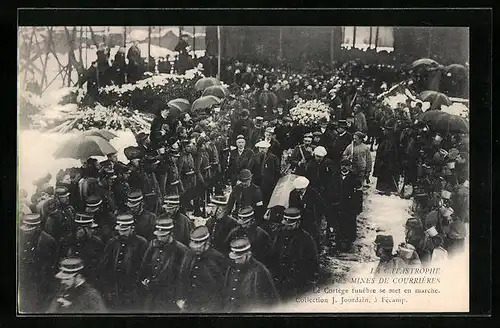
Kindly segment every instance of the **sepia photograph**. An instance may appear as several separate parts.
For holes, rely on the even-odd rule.
[[[468,27],[352,26],[18,26],[18,147],[17,314],[165,314],[443,312],[469,312],[469,31]]]

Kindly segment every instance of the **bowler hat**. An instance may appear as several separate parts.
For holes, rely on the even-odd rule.
[[[244,182],[250,180],[252,178],[252,174],[250,170],[246,169],[242,169],[240,172],[239,176],[239,180]]]

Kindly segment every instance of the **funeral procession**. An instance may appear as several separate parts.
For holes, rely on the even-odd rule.
[[[126,26],[40,27],[19,27],[18,156],[17,275],[18,312],[22,314],[97,313],[125,314],[144,313],[225,313],[272,312],[272,308],[294,300],[355,271],[358,264],[373,262],[376,271],[443,266],[469,249],[469,73],[467,33],[457,28],[338,26],[334,27]]]

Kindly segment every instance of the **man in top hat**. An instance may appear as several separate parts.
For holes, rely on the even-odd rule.
[[[264,138],[263,140],[268,142],[270,144],[269,151],[269,152],[273,154],[277,157],[279,161],[281,161],[282,153],[282,149],[281,145],[277,139],[276,140],[275,132],[275,128],[273,127],[267,127],[264,134]]]
[[[236,184],[230,194],[225,212],[228,214],[232,214],[235,218],[241,207],[252,206],[256,211],[256,216],[259,222],[263,214],[264,209],[261,190],[257,185],[252,182],[252,175],[251,171],[247,169],[243,169],[240,173]]]
[[[60,270],[55,277],[59,279],[62,287],[52,301],[46,313],[70,313],[74,314],[85,313],[105,313],[107,310],[103,299],[101,295],[92,285],[87,282],[83,273],[84,263],[79,257],[72,257],[60,261]]]
[[[251,206],[247,206],[240,209],[238,213],[238,226],[232,229],[229,233],[224,244],[229,245],[232,240],[239,237],[248,237],[253,246],[253,253],[258,260],[267,265],[270,263],[273,250],[272,240],[268,233],[258,225],[255,219],[255,214],[254,210]]]
[[[336,172],[333,177],[332,199],[331,215],[327,217],[330,236],[336,230],[337,241],[345,246],[353,242],[356,238],[356,218],[358,214],[362,212],[362,196],[361,185],[352,172],[352,162],[348,159],[343,159],[340,164],[340,172]]]
[[[334,171],[334,167],[333,163],[330,159],[326,157],[327,153],[326,149],[322,146],[317,146],[313,152],[314,158],[310,160],[306,165],[305,177],[307,177],[310,182],[312,187],[318,191],[324,198],[328,198],[329,193],[331,188],[331,184],[332,178]]]
[[[250,161],[253,155],[253,151],[250,149],[245,147],[246,145],[245,137],[242,135],[238,135],[236,139],[236,149],[232,150],[230,153],[228,169],[229,169],[231,180],[231,185],[234,187],[237,181],[238,175],[243,169],[248,169]]]
[[[271,144],[265,140],[257,142],[256,147],[258,148],[259,152],[253,156],[249,164],[249,168],[253,175],[253,181],[261,190],[264,207],[266,207],[269,201],[274,188],[280,176],[280,166],[278,157],[269,151]]]
[[[395,268],[396,264],[394,260],[393,248],[394,246],[394,240],[392,235],[377,235],[374,242],[376,256],[380,258],[380,260],[374,272],[376,276],[381,276],[385,275],[390,274],[392,269]]]
[[[135,223],[135,233],[149,241],[154,238],[154,234],[153,234],[156,221],[156,214],[153,213],[144,208],[144,198],[141,190],[131,191],[128,195],[128,200],[127,205],[129,212],[133,215]]]
[[[97,271],[99,275],[99,285],[105,297],[109,308],[116,312],[127,311],[133,311],[138,309],[140,305],[138,282],[140,266],[149,243],[142,237],[134,233],[134,217],[130,214],[122,214],[117,216],[117,224],[115,228],[118,232],[118,236],[109,240],[104,251],[104,255],[99,264]]]
[[[76,212],[73,207],[69,203],[69,199],[70,193],[66,187],[58,187],[55,191],[55,202],[52,202],[49,207],[49,214],[46,222],[45,223],[45,231],[49,234],[58,242],[64,237],[72,233],[74,226],[73,222],[75,217]]]
[[[57,244],[54,238],[41,229],[41,219],[39,213],[24,215],[22,218],[22,223],[20,227],[19,244],[19,303],[19,311],[22,313],[31,313],[45,311],[47,304],[47,296],[51,292],[53,276],[56,272],[57,256]]]
[[[246,312],[258,308],[262,309],[269,306],[276,305],[279,301],[279,296],[273,281],[273,277],[265,265],[260,262],[253,257],[252,250],[253,245],[247,237],[237,238],[231,241],[229,257],[232,261],[225,273],[225,277],[223,290],[224,296],[224,312],[234,313],[235,312]]]
[[[273,264],[270,268],[274,274],[276,285],[282,298],[286,299],[290,297],[298,296],[310,290],[310,284],[313,280],[314,276],[318,269],[318,252],[314,241],[310,234],[305,231],[300,227],[301,221],[301,210],[291,207],[284,210],[282,223],[285,228],[278,232],[273,242],[275,253],[273,259]]]
[[[98,234],[102,241],[106,244],[110,238],[112,238],[114,233],[114,229],[116,222],[116,216],[107,209],[101,198],[97,195],[93,195],[87,198],[85,212],[92,214],[94,218],[94,221],[98,224],[99,228]]]
[[[194,228],[194,222],[185,212],[181,206],[180,199],[179,195],[169,195],[164,198],[164,203],[163,208],[164,212],[162,215],[162,217],[166,215],[174,221],[173,235],[176,240],[185,245],[189,245],[189,237],[190,233]]]
[[[173,233],[174,222],[171,218],[161,219],[157,220],[154,233],[156,239],[151,240],[145,253],[142,258],[138,279],[146,295],[144,306],[144,310],[149,313],[154,312],[177,312],[179,309],[175,303],[177,290],[180,282],[180,269],[184,258],[189,251],[188,247],[175,240]]]
[[[187,252],[180,269],[181,284],[177,294],[178,300],[177,304],[184,310],[195,313],[203,313],[220,311],[222,307],[223,296],[221,286],[224,286],[224,275],[229,264],[228,258],[223,255],[218,251],[211,247],[209,229],[205,226],[200,226],[191,231],[189,246],[192,252]]]
[[[227,198],[223,195],[217,196],[217,195],[210,198],[210,203],[207,209],[208,218],[205,225],[209,230],[211,238],[211,245],[217,250],[222,253],[228,253],[228,246],[225,242],[230,231],[238,226],[238,221],[224,211],[227,204]]]
[[[351,160],[353,167],[353,174],[357,177],[361,184],[368,183],[370,182],[369,178],[371,173],[372,167],[372,159],[370,151],[369,146],[363,143],[365,136],[363,133],[358,131],[359,132],[354,133],[353,140],[351,144],[347,146],[343,153],[343,157]]]
[[[292,152],[290,157],[291,167],[295,174],[300,175],[305,174],[305,166],[308,161],[313,158],[313,152],[314,148],[312,147],[312,143],[313,137],[312,133],[305,133],[303,139],[303,143],[295,147]]]

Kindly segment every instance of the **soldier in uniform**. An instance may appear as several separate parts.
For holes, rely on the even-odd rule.
[[[236,144],[237,148],[231,151],[229,159],[229,169],[231,180],[231,184],[233,187],[236,185],[238,174],[244,169],[248,169],[250,161],[253,155],[253,151],[251,149],[245,148],[246,143],[245,139],[243,135],[238,135],[236,139]]]
[[[119,235],[108,242],[104,251],[104,255],[99,264],[98,269],[100,290],[102,290],[109,308],[117,312],[137,310],[140,306],[139,271],[148,243],[143,237],[139,236],[134,233],[134,217],[130,214],[122,214],[117,217],[117,225],[115,229],[118,230]]]
[[[63,238],[72,233],[74,229],[74,221],[76,212],[73,207],[69,203],[69,199],[70,193],[66,187],[58,187],[55,191],[55,202],[52,202],[49,208],[49,214],[45,226],[45,232],[49,234],[58,242]]]
[[[115,215],[118,214],[118,209],[116,205],[116,200],[114,192],[114,185],[117,177],[112,166],[104,166],[101,171],[101,173],[98,178],[98,183],[95,194],[99,196],[103,201],[104,205],[109,211]]]
[[[69,238],[62,241],[60,245],[60,259],[69,256],[75,256],[81,258],[85,264],[85,268],[82,271],[87,280],[92,283],[96,283],[96,271],[99,262],[102,257],[104,251],[105,245],[100,238],[92,233],[92,229],[98,226],[93,220],[93,215],[86,213],[77,213],[75,218],[76,230],[75,234]]]
[[[162,195],[158,181],[155,174],[156,166],[159,162],[153,155],[147,154],[144,159],[143,172],[143,186],[142,190],[144,197],[144,202],[145,208],[149,211],[154,214],[158,213],[161,207],[162,201]]]
[[[128,195],[131,190],[130,186],[128,182],[128,178],[131,172],[130,168],[125,165],[115,165],[115,171],[117,178],[113,186],[113,192],[115,199],[115,204],[119,213],[123,213],[128,211],[127,203],[128,199]]]
[[[244,312],[256,308],[276,305],[279,301],[279,296],[273,281],[272,275],[264,265],[253,257],[252,252],[252,244],[248,238],[237,238],[230,243],[231,251],[228,257],[233,261],[225,273],[225,280],[223,289],[224,295],[224,312]]]
[[[210,246],[210,237],[209,229],[205,226],[199,226],[192,231],[190,236],[191,240],[189,246],[192,252],[187,253],[181,266],[180,276],[181,278],[180,288],[178,294],[179,301],[183,304],[182,309],[189,312],[200,313],[215,312],[222,309],[223,294],[221,288],[224,284],[224,274],[229,264],[228,258]]]
[[[254,217],[254,211],[251,205],[240,209],[238,213],[238,226],[232,229],[229,233],[224,244],[229,245],[232,240],[241,237],[248,237],[253,246],[253,252],[257,260],[267,265],[270,263],[273,250],[272,240],[268,233],[259,226],[258,226]]]
[[[114,229],[116,222],[116,216],[108,210],[100,197],[96,195],[92,195],[86,199],[86,207],[85,212],[92,214],[94,216],[94,220],[98,226],[98,234],[105,245],[111,237],[112,238],[114,234]]]
[[[301,211],[296,208],[289,208],[284,210],[283,221],[284,229],[278,232],[274,240],[275,255],[273,261],[273,266],[269,268],[274,273],[276,285],[282,298],[286,299],[300,295],[310,290],[310,284],[313,280],[318,268],[318,255],[315,243],[310,234],[300,228]]]
[[[23,216],[19,241],[19,287],[18,291],[20,296],[19,301],[19,312],[24,313],[31,313],[45,311],[47,304],[47,296],[51,290],[51,282],[56,271],[57,257],[57,244],[55,239],[41,229],[41,221],[40,214],[36,213]]]
[[[313,137],[312,133],[305,133],[303,140],[303,144],[296,146],[293,150],[290,157],[291,167],[294,173],[298,175],[305,175],[305,166],[313,157],[312,139]]]
[[[226,214],[225,207],[227,204],[227,197],[222,195],[220,196],[215,196],[211,198],[211,203],[207,208],[209,217],[205,225],[209,230],[211,238],[211,246],[223,254],[230,252],[228,246],[225,241],[230,231],[238,226],[238,222],[230,215]]]
[[[164,206],[165,214],[161,217],[166,216],[174,221],[173,235],[176,240],[181,243],[185,245],[189,244],[189,240],[190,233],[194,228],[194,222],[182,209],[180,205],[180,197],[177,195],[170,195],[165,197],[164,202]]]
[[[249,168],[254,177],[253,181],[261,190],[264,206],[266,207],[270,199],[275,186],[280,176],[280,167],[279,160],[276,155],[269,151],[270,143],[264,140],[257,143],[256,146],[259,150],[259,152],[253,156],[249,165]]]
[[[170,147],[168,156],[166,156],[166,160],[168,165],[165,192],[166,195],[180,195],[184,190],[182,185],[180,176],[178,168],[178,161],[180,156],[179,151],[179,146],[177,142],[176,142]]]
[[[243,169],[240,173],[238,183],[234,187],[229,197],[227,206],[225,210],[225,214],[232,214],[235,218],[242,207],[250,206],[255,209],[257,221],[261,222],[263,215],[264,208],[262,198],[262,194],[260,188],[252,182],[252,176],[251,171],[247,169]]]
[[[179,312],[179,307],[176,303],[176,292],[179,287],[180,277],[180,270],[182,262],[189,251],[189,248],[174,239],[173,234],[174,223],[172,219],[168,218],[166,219],[159,219],[156,224],[154,233],[157,239],[150,241],[140,266],[139,279],[146,296],[145,300],[144,309],[147,313],[156,312]]]
[[[79,258],[71,258],[63,259],[60,264],[60,272],[56,273],[56,278],[60,280],[61,284],[60,290],[53,299],[46,313],[70,313],[74,314],[85,313],[106,313],[107,311],[104,301],[100,293],[87,281],[82,273],[84,268],[83,261]]]
[[[135,191],[131,191],[128,195],[128,199],[127,206],[129,208],[129,212],[133,215],[135,223],[135,233],[149,241],[154,238],[154,232],[156,221],[156,215],[149,211],[144,208],[144,198],[142,193],[139,189]]]

